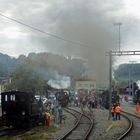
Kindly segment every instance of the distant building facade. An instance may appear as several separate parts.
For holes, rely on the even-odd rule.
[[[85,89],[89,91],[94,90],[96,90],[96,81],[92,80],[87,80],[83,81],[85,80],[79,80],[81,81],[76,81],[75,84],[75,88],[76,90]]]
[[[75,82],[75,91],[77,91],[78,95],[81,97],[83,97],[89,94],[90,93],[94,93],[96,89],[96,81],[94,80],[78,80],[76,81]]]

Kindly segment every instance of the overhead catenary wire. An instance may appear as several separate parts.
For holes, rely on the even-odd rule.
[[[12,18],[1,13],[0,12],[0,16],[8,19],[22,25],[27,27],[33,30],[40,32],[44,34],[55,38],[69,43],[77,45],[88,48],[93,48],[91,46],[87,45],[86,44],[71,40],[63,38],[63,37],[50,33],[44,31],[38,28],[25,23],[18,20],[14,18]]]

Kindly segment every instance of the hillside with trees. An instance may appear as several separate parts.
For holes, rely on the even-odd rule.
[[[11,76],[11,84],[7,85],[7,90],[14,90],[29,91],[42,93],[45,92],[47,84],[46,83],[50,80],[57,80],[61,81],[62,80],[66,80],[66,77],[70,77],[70,79],[75,78],[82,76],[85,72],[86,70],[86,66],[84,61],[80,59],[74,59],[63,57],[61,56],[48,53],[30,53],[27,57],[23,55],[20,55],[17,59],[9,57],[9,56],[1,54],[0,57],[0,77],[4,76],[7,77]]]
[[[135,82],[139,80],[140,80],[140,63],[136,63],[134,64],[122,64],[117,68],[119,69],[114,70],[114,77],[116,81],[122,85],[124,85],[128,84],[129,80]]]
[[[16,67],[17,60],[16,59],[4,54],[0,53],[0,77],[7,77],[10,71]]]

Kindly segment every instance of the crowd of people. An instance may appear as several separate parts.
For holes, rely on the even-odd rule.
[[[98,95],[87,95],[89,96],[79,97],[80,98],[76,97],[71,103],[71,107],[72,106],[80,107],[82,104],[83,107],[87,107],[86,106],[90,108],[99,108],[103,109],[106,108],[107,104],[106,106],[107,103],[104,101],[103,101],[102,97],[101,97]]]
[[[61,125],[63,120],[64,120],[64,116],[63,111],[61,106],[57,100],[48,100],[48,102],[45,106],[44,108],[45,114],[45,123],[47,127],[50,125],[50,121],[51,122],[55,124]],[[81,98],[77,96],[74,98],[70,100],[69,105],[69,106],[76,107],[82,107],[80,106],[91,108],[105,109],[106,108],[106,104],[101,96],[97,94],[90,94],[87,96],[85,96]],[[120,120],[120,112],[121,110],[119,102],[118,104],[116,104],[112,103],[111,107],[112,119],[115,120]]]
[[[63,117],[63,111],[61,105],[57,105],[56,107],[52,106],[54,107],[49,109],[51,110],[46,110],[45,113],[45,125],[48,127],[49,126],[51,122],[56,124],[60,124],[61,126]]]
[[[41,100],[40,98],[39,102],[40,106],[40,122],[42,122],[42,125],[46,125],[46,127],[49,127],[50,125],[50,123],[58,125],[60,124],[60,125],[62,124],[63,114],[62,108],[60,104],[59,104],[57,100],[49,99],[48,100],[44,105]]]

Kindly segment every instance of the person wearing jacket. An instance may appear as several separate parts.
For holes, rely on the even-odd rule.
[[[120,115],[121,109],[120,104],[117,104],[116,109],[115,107],[116,116],[116,120],[120,120]]]
[[[113,103],[111,106],[111,112],[113,121],[114,120],[114,116],[115,108]]]

